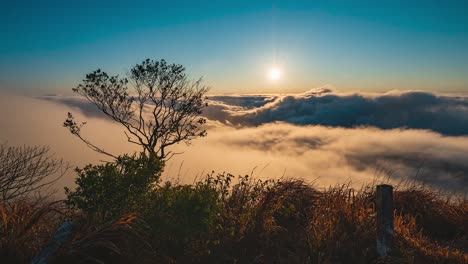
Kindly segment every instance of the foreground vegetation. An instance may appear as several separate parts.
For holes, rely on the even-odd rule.
[[[356,191],[348,186],[337,186],[322,190],[300,180],[286,179],[275,181],[263,181],[246,176],[236,177],[229,174],[211,175],[192,185],[180,185],[167,182],[155,184],[151,190],[138,189],[148,185],[144,183],[125,192],[119,185],[119,176],[128,177],[136,171],[122,171],[122,165],[109,164],[79,169],[78,188],[74,191],[68,190],[69,197],[67,201],[33,203],[27,199],[10,204],[3,204],[1,208],[2,220],[0,224],[0,258],[3,263],[27,263],[49,244],[57,227],[65,221],[72,221],[74,225],[69,238],[47,258],[48,263],[395,263],[468,263],[468,201],[461,199],[446,199],[423,187],[413,187],[395,191],[394,196],[396,237],[394,255],[380,260],[375,253],[376,228],[375,222],[375,188],[371,185]],[[100,198],[110,202],[100,207]],[[134,166],[135,159],[125,166]],[[97,186],[93,180],[101,180]],[[97,175],[104,170],[107,174]],[[121,160],[124,164],[130,160]],[[91,188],[99,186],[100,190]]]

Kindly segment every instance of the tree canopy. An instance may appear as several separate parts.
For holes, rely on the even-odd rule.
[[[159,61],[147,59],[133,67],[124,79],[117,75],[111,76],[99,69],[88,74],[82,82],[73,91],[83,96],[92,103],[110,119],[119,123],[125,128],[125,132],[128,142],[138,145],[142,148],[142,152],[149,156],[155,156],[161,160],[170,159],[173,155],[179,154],[167,149],[172,145],[182,142],[189,144],[193,138],[206,136],[206,131],[203,127],[207,120],[201,116],[203,108],[207,106],[204,95],[208,92],[208,87],[203,84],[201,79],[195,80],[188,79],[183,66],[179,64],[169,64],[164,60]],[[81,132],[82,126],[86,123],[76,123],[72,114],[68,112],[68,117],[63,124],[72,133],[94,150],[100,153],[116,158],[116,156],[95,145],[82,136]]]

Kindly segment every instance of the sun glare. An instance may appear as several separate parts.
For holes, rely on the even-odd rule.
[[[279,80],[281,77],[281,71],[277,68],[271,68],[269,71],[269,79],[272,80]]]

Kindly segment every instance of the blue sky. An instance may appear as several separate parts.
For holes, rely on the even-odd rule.
[[[419,89],[449,92],[468,92],[468,4],[462,1],[346,1],[113,1],[10,1],[2,4],[0,55],[0,84],[2,88],[37,94],[50,93],[67,93],[90,71],[100,68],[113,74],[124,74],[135,64],[146,58],[164,59],[185,65],[192,78],[202,76],[215,93],[255,93],[298,92],[325,85],[331,85],[339,90],[364,90]],[[266,77],[270,67],[279,67],[282,72],[282,80],[273,82]]]

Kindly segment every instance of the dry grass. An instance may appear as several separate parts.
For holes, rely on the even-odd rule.
[[[215,254],[216,258],[223,258],[228,262],[253,263],[385,263],[468,263],[468,236],[468,201],[440,196],[428,189],[413,187],[394,191],[396,242],[393,256],[385,259],[378,259],[375,251],[376,235],[375,186],[368,186],[356,191],[347,185],[331,187],[325,190],[319,190],[300,180],[291,179],[267,184],[261,187],[263,191],[255,194],[254,199],[245,194],[239,198],[234,190],[231,198],[244,202],[236,204],[229,200],[235,207],[229,208],[223,223],[222,231],[236,230],[230,236],[222,238]],[[260,183],[249,183],[253,185]]]
[[[179,238],[194,244],[193,248],[203,247],[204,251],[182,256],[166,255],[163,249],[152,247],[155,238],[148,239],[149,229],[144,216],[139,217],[135,214],[127,214],[111,222],[96,224],[76,216],[68,215],[76,224],[72,237],[49,261],[57,263],[75,263],[79,262],[92,263],[302,263],[468,263],[468,201],[460,198],[448,198],[422,187],[412,187],[394,191],[395,219],[395,248],[391,257],[379,259],[375,252],[376,234],[375,189],[372,185],[356,191],[346,185],[332,187],[322,190],[300,180],[263,181],[225,174],[209,177],[199,184],[206,185],[207,189],[216,190],[218,194],[216,205],[219,211],[213,220],[214,225],[201,236]],[[51,237],[61,218],[56,203],[33,207],[25,203],[19,203],[10,208],[2,207],[1,242],[1,263],[27,263]]]
[[[3,263],[13,263],[30,262],[33,256],[38,253],[43,246],[49,239],[55,231],[56,228],[63,218],[64,207],[61,202],[43,202],[37,203],[26,200],[22,200],[10,205],[6,204],[0,205],[1,218],[0,225],[0,257]]]
[[[140,262],[151,255],[151,246],[146,242],[148,238],[144,235],[148,233],[147,224],[139,218],[137,214],[126,214],[113,221],[99,225],[94,225],[87,223],[85,219],[75,225],[73,235],[66,244],[61,247],[61,248],[50,261],[52,263],[132,263],[136,258]]]

